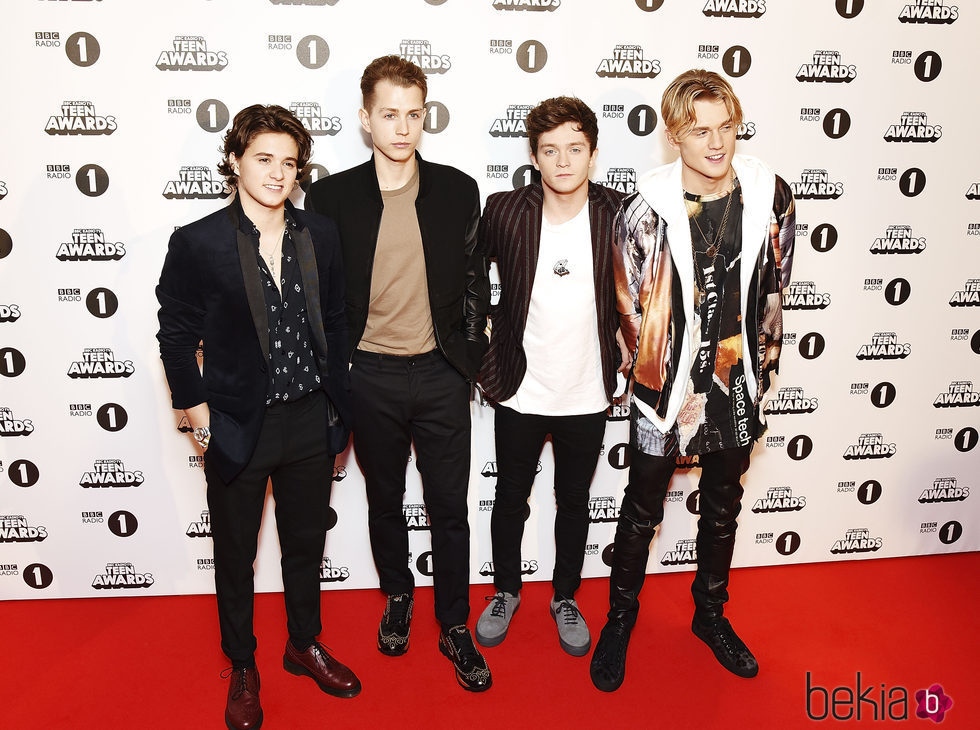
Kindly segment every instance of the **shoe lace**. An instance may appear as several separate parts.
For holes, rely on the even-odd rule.
[[[559,602],[556,608],[556,613],[561,613],[564,623],[566,626],[579,624],[581,613],[575,604],[566,599]]]
[[[249,669],[243,669],[238,671],[237,684],[234,688],[232,698],[236,700],[240,698],[242,694],[248,690],[246,676]],[[236,671],[234,667],[229,667],[221,671],[219,676],[223,679],[233,676]]]
[[[727,622],[724,621],[719,623],[715,632],[717,637],[729,654],[737,655],[747,651],[747,647],[737,635],[732,628]]]
[[[397,594],[399,595],[389,596],[386,606],[386,610],[390,623],[401,625],[407,623],[411,600],[408,594]]]
[[[612,623],[602,630],[604,635],[608,632],[612,640],[607,642],[603,642],[604,651],[609,660],[614,664],[621,664],[624,660],[628,644],[627,639],[630,632],[625,625],[618,623]]]
[[[486,600],[493,602],[491,609],[491,616],[499,618],[505,617],[506,607],[506,596],[502,593],[498,593],[493,596],[489,596]]]
[[[450,628],[448,636],[453,646],[460,661],[464,665],[469,666],[477,662],[480,655],[473,643],[470,633],[464,626]]]

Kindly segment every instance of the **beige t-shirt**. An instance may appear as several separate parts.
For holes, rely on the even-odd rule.
[[[424,255],[415,204],[419,188],[418,171],[408,183],[398,190],[381,191],[384,205],[373,266],[369,310],[365,330],[358,346],[360,350],[397,355],[414,355],[428,352],[436,348],[428,296]]]

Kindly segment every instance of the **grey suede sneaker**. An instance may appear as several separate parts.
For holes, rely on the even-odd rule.
[[[490,603],[481,615],[475,627],[475,634],[477,642],[483,647],[493,647],[502,643],[507,634],[510,622],[520,603],[520,596],[501,591],[485,599]]]
[[[590,634],[584,618],[581,613],[574,599],[566,599],[556,600],[552,599],[550,606],[550,612],[557,625],[560,644],[563,650],[573,656],[583,656],[588,653],[591,645]]]

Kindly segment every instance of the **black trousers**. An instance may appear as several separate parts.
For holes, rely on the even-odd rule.
[[[390,595],[414,590],[414,575],[409,567],[408,530],[402,509],[410,445],[414,441],[426,509],[429,517],[436,619],[445,627],[466,623],[469,612],[469,534],[467,498],[470,461],[471,427],[469,405],[470,388],[465,378],[437,351],[410,357],[383,355],[356,350],[350,375],[354,417],[353,440],[358,462],[365,478],[368,503],[369,534],[381,590]]]
[[[692,585],[696,619],[703,624],[722,618],[724,604],[728,599],[727,587],[743,490],[739,480],[748,467],[751,446],[747,446],[699,455],[702,474],[699,483],[699,513],[697,540],[697,569]],[[635,622],[639,606],[638,596],[644,581],[650,543],[663,517],[664,501],[675,466],[675,457],[652,456],[641,452],[631,445],[629,479],[620,513],[614,544],[613,563],[610,579],[610,619],[620,619],[631,625]]]
[[[588,500],[590,487],[601,449],[605,428],[605,412],[570,416],[525,415],[499,404],[495,411],[495,434],[497,477],[495,498],[491,521],[492,552],[494,565],[494,583],[497,590],[515,594],[521,589],[521,544],[528,512],[528,501],[545,438],[552,435],[555,466],[554,489],[557,509],[554,527],[556,555],[552,581],[556,595],[570,599],[579,587],[589,526]]]
[[[267,407],[256,450],[247,465],[229,484],[222,481],[215,470],[206,465],[207,493],[214,550],[214,572],[222,650],[233,663],[252,663],[257,642],[253,632],[254,564],[267,484],[271,478],[281,555],[281,567],[289,637],[299,644],[307,643],[321,633],[319,570],[323,556],[334,459],[326,447],[326,394],[318,390],[297,402]],[[223,434],[215,433],[212,438],[221,439]]]

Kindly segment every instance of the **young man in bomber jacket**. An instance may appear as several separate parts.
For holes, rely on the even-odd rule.
[[[692,631],[712,649],[720,664],[740,677],[757,675],[758,662],[723,615],[742,493],[741,476],[747,468],[753,443],[762,433],[760,402],[778,362],[782,335],[781,290],[789,282],[795,230],[795,205],[789,186],[758,159],[734,154],[736,131],[743,118],[740,103],[726,80],[712,72],[691,69],[674,80],[664,93],[661,110],[669,145],[681,155],[676,162],[655,169],[639,180],[636,193],[625,199],[618,221],[619,254],[615,259],[620,325],[629,347],[635,350],[631,420],[629,479],[617,526],[610,586],[610,611],[591,661],[591,677],[598,690],[614,691],[624,680],[626,651],[637,613],[651,539],[663,516],[663,503],[678,454],[697,455],[701,469],[696,571],[692,587],[695,608]]]
[[[334,219],[340,230],[344,258],[354,445],[366,482],[370,539],[381,588],[388,596],[378,635],[378,649],[395,657],[408,650],[414,583],[409,561],[407,528],[402,511],[407,462],[414,441],[431,528],[436,618],[442,626],[438,647],[454,664],[457,680],[466,690],[481,691],[491,687],[491,674],[466,625],[469,611],[469,532],[467,509],[470,456],[470,388],[488,343],[485,332],[490,290],[486,257],[478,240],[480,201],[476,181],[457,169],[424,161],[416,152],[425,115],[426,77],[420,68],[396,56],[384,56],[369,63],[361,78],[363,105],[358,116],[374,147],[371,161],[314,183],[307,197],[307,206]]]

